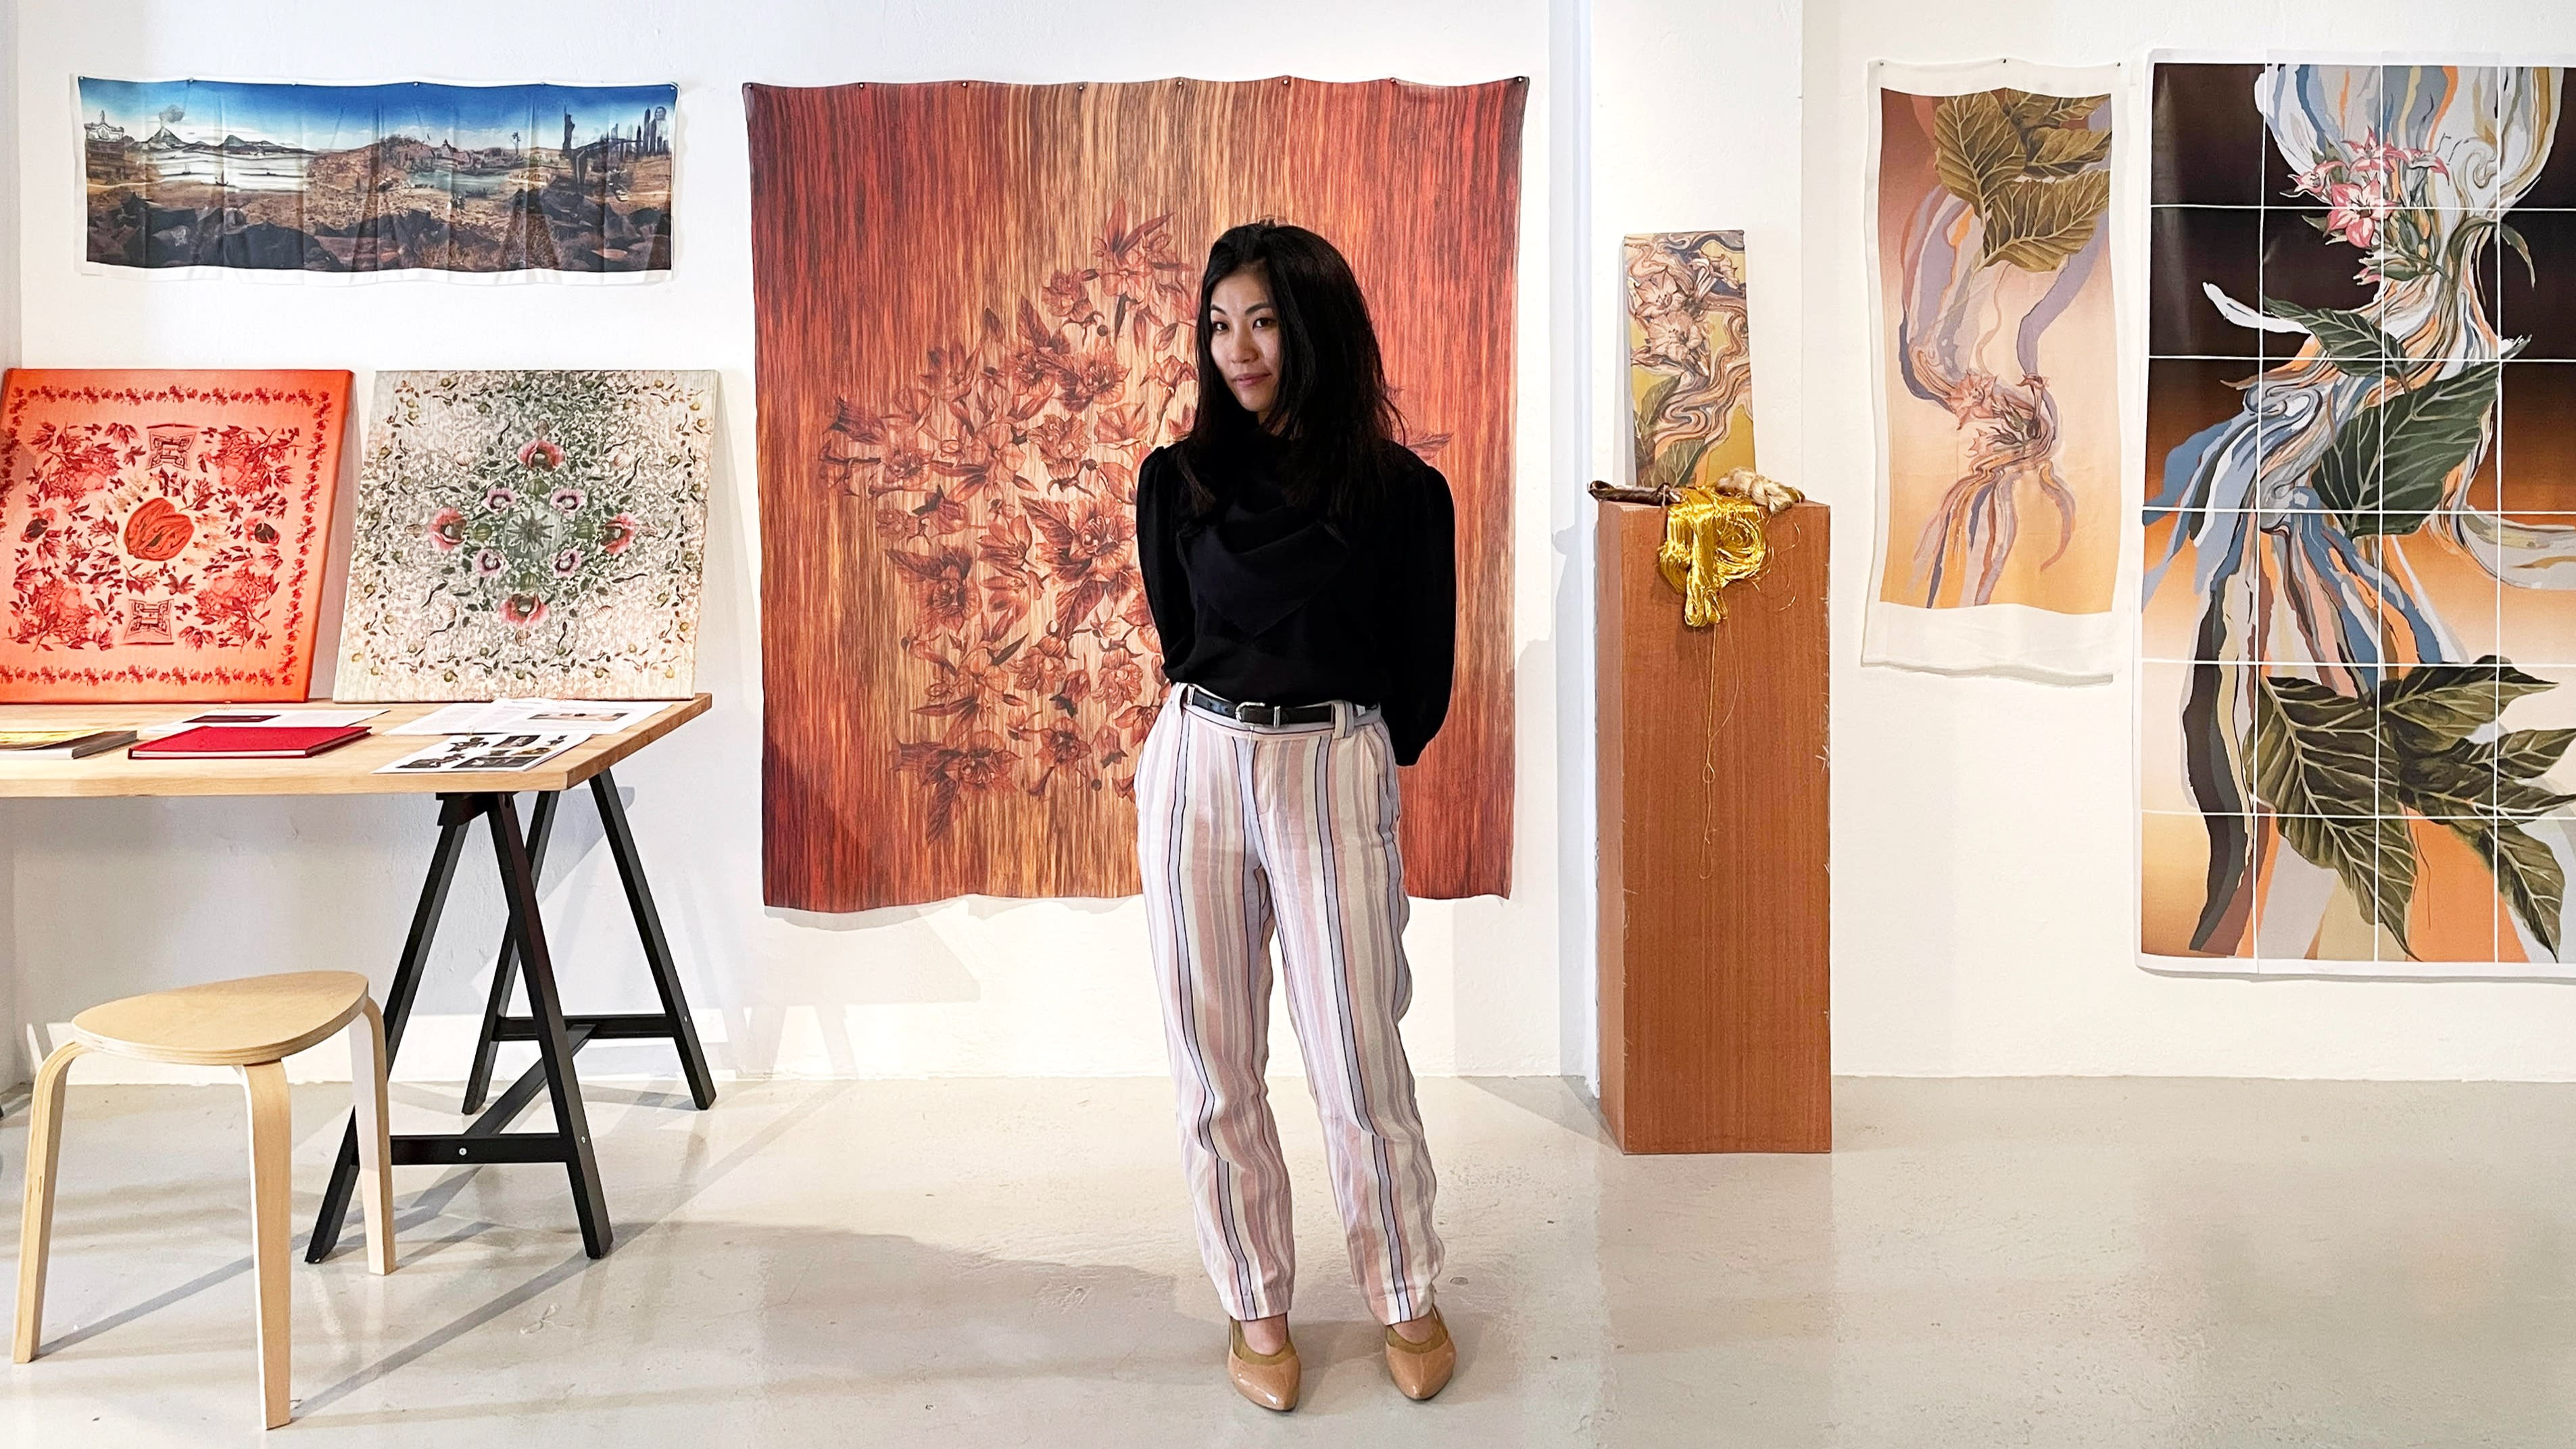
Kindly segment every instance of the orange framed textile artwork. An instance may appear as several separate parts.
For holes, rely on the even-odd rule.
[[[1454,700],[1442,732],[1402,782],[1407,890],[1431,898],[1507,892],[1511,835],[1510,510],[1515,265],[1524,80],[1451,87],[1274,80],[1029,86],[963,83],[746,88],[753,172],[765,702],[765,895],[774,906],[843,912],[969,894],[1112,897],[1137,891],[1132,775],[1162,690],[1159,655],[1133,557],[1135,472],[1144,454],[1186,430],[1196,396],[1194,317],[1205,249],[1226,226],[1265,217],[1314,228],[1347,254],[1367,292],[1411,445],[1443,471],[1455,496],[1460,611]]]
[[[12,369],[0,389],[0,544],[8,553],[8,590],[0,605],[0,702],[306,699],[351,379],[346,371],[157,371]]]
[[[1862,662],[1947,673],[2004,673],[2058,684],[2108,681],[2127,648],[2113,605],[2123,539],[2120,405],[2111,246],[2119,214],[2112,174],[2118,67],[2062,68],[2009,60],[1952,66],[1873,65],[1870,217],[1878,282],[1873,294],[1880,504]]]

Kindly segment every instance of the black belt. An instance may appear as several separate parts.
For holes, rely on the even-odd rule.
[[[1336,715],[1332,703],[1301,705],[1274,705],[1258,702],[1236,702],[1227,700],[1194,686],[1187,686],[1186,704],[1190,707],[1240,723],[1276,727],[1297,724],[1331,722]]]

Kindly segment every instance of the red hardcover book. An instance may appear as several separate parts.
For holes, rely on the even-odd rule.
[[[141,759],[299,758],[315,756],[369,735],[366,725],[342,726],[201,726],[130,747],[128,756]]]

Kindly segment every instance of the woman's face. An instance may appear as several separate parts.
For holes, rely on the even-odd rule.
[[[1247,267],[1222,279],[1210,293],[1211,355],[1238,404],[1266,424],[1277,398],[1280,360],[1279,320],[1261,267]]]

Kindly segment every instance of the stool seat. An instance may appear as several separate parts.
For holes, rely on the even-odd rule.
[[[353,972],[318,971],[231,980],[138,995],[89,1008],[72,1018],[72,1035],[94,1050],[176,1064],[233,1066],[276,1061],[311,1047],[346,1027],[368,999],[369,978]]]

